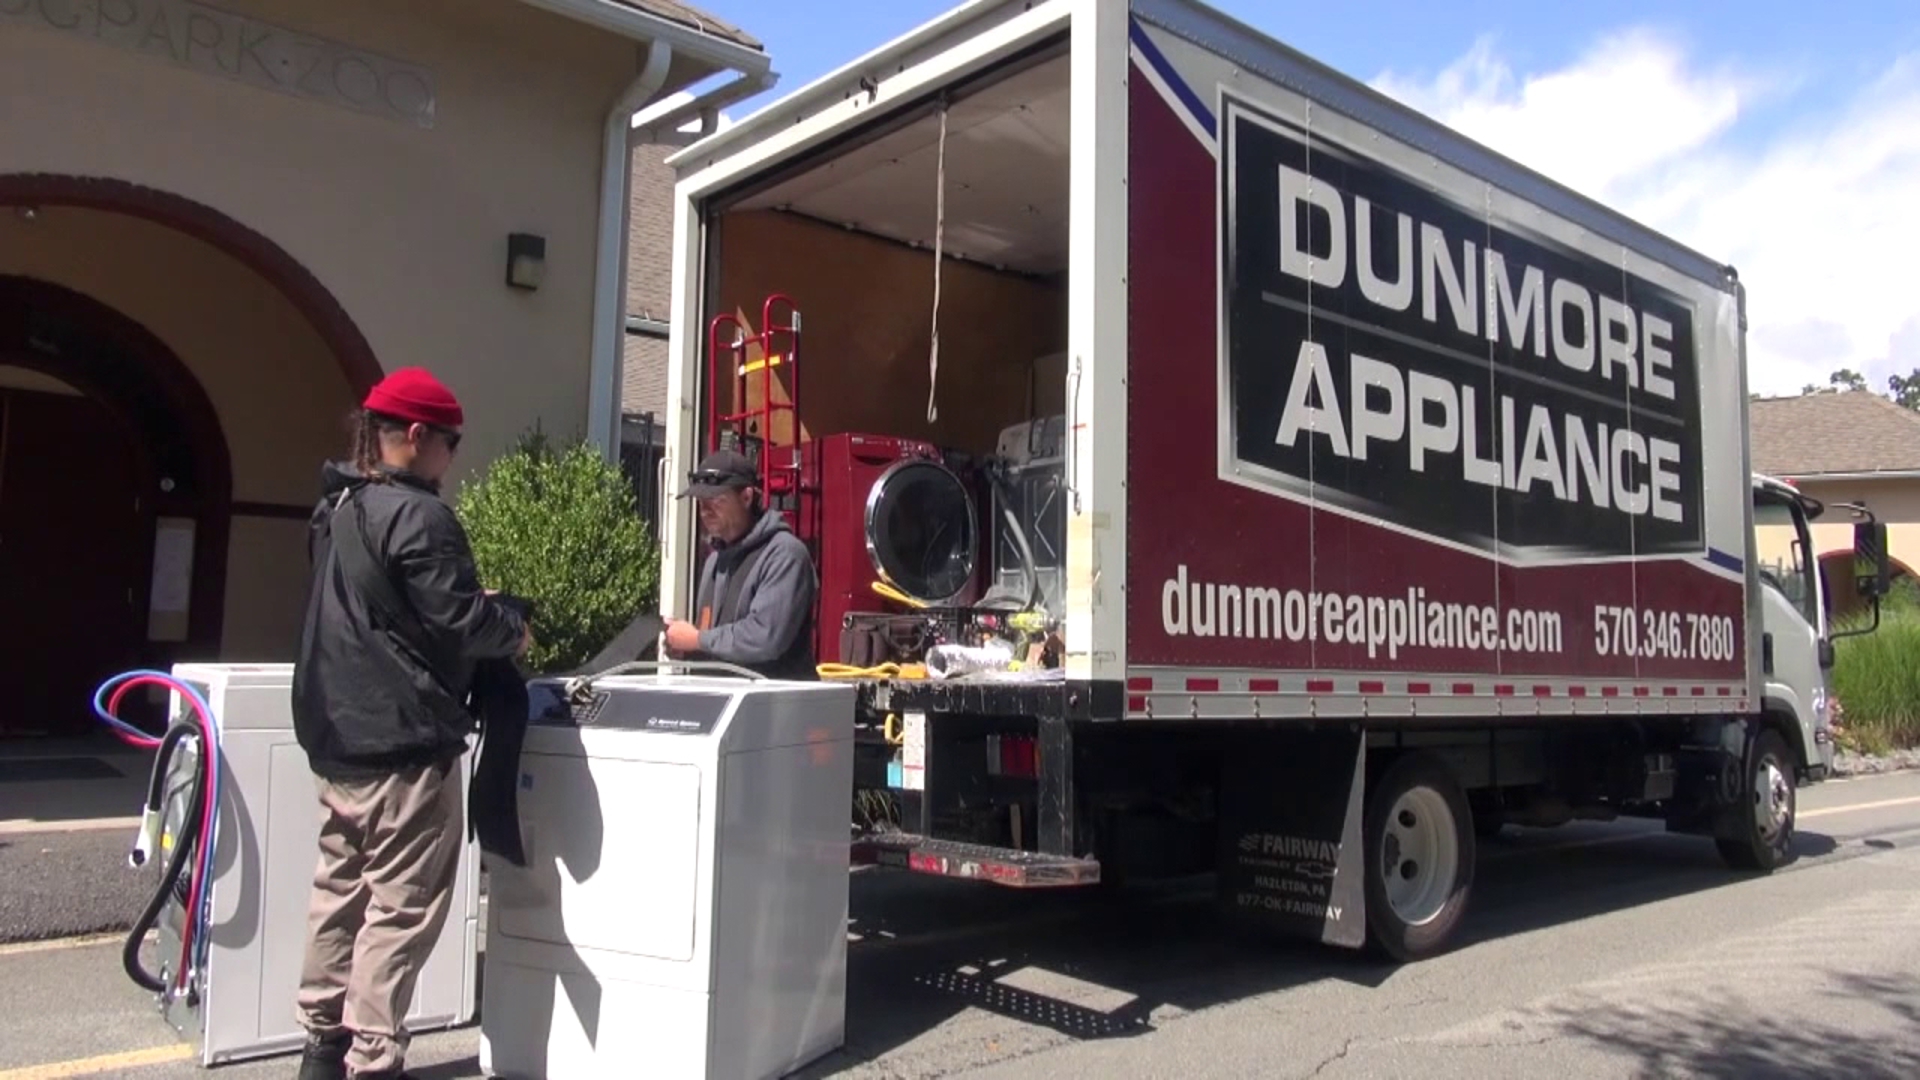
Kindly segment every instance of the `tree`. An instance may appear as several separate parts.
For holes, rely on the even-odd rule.
[[[1823,388],[1809,383],[1802,390],[1802,394],[1827,393],[1845,391],[1865,391],[1869,389],[1866,378],[1852,369],[1842,368],[1829,375],[1829,385]]]
[[[1905,375],[1895,374],[1888,376],[1885,390],[1881,395],[1904,407],[1920,411],[1920,367],[1916,367]],[[1848,391],[1866,392],[1872,389],[1864,376],[1848,367],[1834,371],[1829,377],[1829,385],[1823,387],[1812,384],[1803,387],[1802,394],[1830,393]]]
[[[1920,410],[1920,367],[1904,375],[1893,375],[1888,378],[1889,396],[1897,403],[1906,408]]]
[[[637,615],[657,604],[658,551],[646,523],[638,514],[631,485],[619,469],[588,443],[576,442],[557,449],[537,430],[523,437],[514,450],[491,463],[480,478],[463,484],[457,502],[484,585],[533,601],[535,646],[526,663],[536,673],[569,670],[585,663]]]

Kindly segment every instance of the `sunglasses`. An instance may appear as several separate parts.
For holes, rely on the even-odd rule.
[[[690,482],[695,485],[735,486],[744,487],[752,482],[749,478],[743,477],[736,473],[709,470],[690,473]]]
[[[463,433],[434,425],[421,425],[429,431],[438,434],[446,443],[450,452],[457,452],[463,437]]]

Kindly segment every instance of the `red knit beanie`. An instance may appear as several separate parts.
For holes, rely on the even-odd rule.
[[[371,390],[363,403],[364,408],[404,421],[456,429],[464,423],[462,408],[452,392],[425,368],[411,367],[397,370],[388,375]]]

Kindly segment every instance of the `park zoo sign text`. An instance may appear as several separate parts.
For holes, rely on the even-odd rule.
[[[1699,377],[1692,305],[1671,290],[1623,271],[1617,254],[1588,252],[1488,214],[1483,182],[1449,192],[1380,158],[1349,149],[1228,96],[1222,112],[1223,381],[1232,395],[1222,465],[1246,483],[1459,545],[1523,563],[1697,553],[1704,549]]]
[[[284,28],[190,0],[0,0],[0,24],[24,24],[167,61],[196,71],[335,106],[432,128],[436,102],[431,76],[427,70],[334,41]]]

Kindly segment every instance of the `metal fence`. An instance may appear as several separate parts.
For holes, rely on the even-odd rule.
[[[650,412],[626,417],[620,451],[620,460],[623,473],[632,486],[639,515],[657,533],[659,526],[659,467],[665,448],[658,444],[662,432],[654,414]]]

